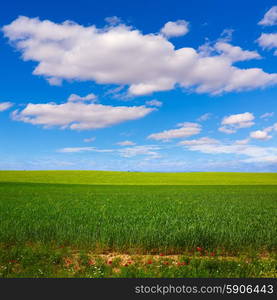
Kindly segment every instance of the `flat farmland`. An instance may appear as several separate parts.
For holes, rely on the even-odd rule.
[[[0,176],[0,277],[276,277],[277,215],[277,174],[223,173],[161,173],[70,171],[1,171]]]
[[[142,172],[100,171],[0,171],[0,182],[14,182],[47,183],[52,183],[56,184],[60,183],[67,184],[111,185],[194,185],[277,185],[277,173],[264,173],[212,172],[172,173]]]

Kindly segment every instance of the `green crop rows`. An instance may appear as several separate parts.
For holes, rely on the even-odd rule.
[[[25,249],[26,245],[39,245],[48,249],[64,247],[97,253],[127,253],[131,255],[152,255],[160,253],[184,255],[194,255],[195,249],[200,248],[204,257],[208,253],[238,257],[244,255],[251,257],[266,253],[271,257],[276,255],[277,237],[277,195],[276,174],[204,173],[178,173],[174,174],[150,173],[96,172],[81,171],[55,172],[0,172],[0,254],[0,276],[7,273],[1,273],[1,258],[4,266],[12,259],[8,256],[9,251],[15,251],[19,257],[20,253],[14,248]],[[275,263],[270,262],[271,271],[275,269]],[[242,185],[238,185],[240,177]],[[192,269],[190,274],[194,274]]]

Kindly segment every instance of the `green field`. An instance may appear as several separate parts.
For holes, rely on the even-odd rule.
[[[213,172],[201,173],[197,172],[191,173],[163,173],[141,172],[127,172],[105,171],[0,171],[0,182],[49,183],[57,184],[60,183],[64,184],[115,185],[277,185],[277,173],[239,173]]]
[[[0,277],[276,277],[277,235],[277,174],[267,173],[159,173],[80,171],[0,171]]]

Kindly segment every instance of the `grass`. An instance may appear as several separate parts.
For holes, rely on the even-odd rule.
[[[276,174],[208,173],[150,173],[67,171],[47,171],[21,172],[1,171],[0,176],[0,277],[241,277],[276,277],[277,215],[277,187]],[[110,253],[119,253],[110,266],[107,262]],[[129,255],[130,265],[122,259],[122,255]],[[163,257],[156,256],[161,253],[165,253]],[[242,184],[237,186],[240,177]],[[152,261],[149,265],[145,259]]]
[[[232,251],[248,248],[255,249],[265,248],[271,251],[277,244],[276,230],[277,226],[276,211],[277,187],[271,186],[226,186],[107,186],[69,185],[5,183],[0,183],[0,190],[1,197],[0,204],[1,224],[0,229],[1,241],[8,243],[41,242],[45,243],[49,241],[64,244],[103,250],[110,249],[118,251],[150,251],[154,249],[161,251],[177,252],[199,246],[211,249],[219,247]]]

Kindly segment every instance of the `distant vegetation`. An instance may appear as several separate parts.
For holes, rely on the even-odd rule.
[[[173,173],[132,172],[99,171],[0,171],[0,182],[21,182],[44,183],[84,184],[99,185],[99,184],[118,185],[277,185],[277,173],[243,173],[213,172]]]

